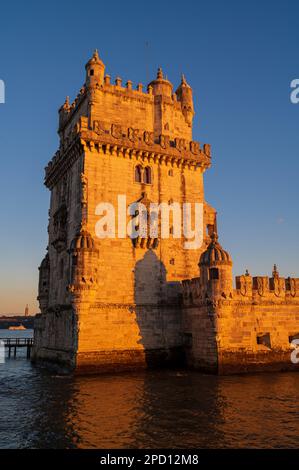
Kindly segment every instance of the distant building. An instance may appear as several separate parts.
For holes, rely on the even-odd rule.
[[[105,66],[96,51],[86,65],[86,81],[73,103],[67,99],[59,111],[60,148],[46,168],[45,184],[51,192],[48,252],[41,264],[38,296],[41,312],[35,319],[33,360],[59,365],[83,373],[186,362],[188,366],[220,373],[255,370],[296,368],[291,361],[292,341],[299,333],[299,279],[282,279],[275,267],[272,277],[243,275],[237,277],[237,285],[233,288],[231,256],[218,243],[216,212],[205,200],[203,175],[211,165],[210,144],[200,145],[192,139],[192,125],[194,113],[192,90],[184,77],[174,93],[172,83],[164,77],[161,69],[144,92],[141,83],[134,89],[130,80],[123,86],[120,77],[112,84],[109,75],[105,75]],[[186,250],[180,238],[143,237],[132,240],[128,238],[97,238],[94,233],[97,221],[96,208],[102,200],[117,206],[117,195],[126,195],[129,202],[142,202],[146,207],[152,202],[202,203],[204,207],[204,243],[199,249]]]
[[[29,315],[29,310],[28,303],[25,308],[25,317],[28,317]]]

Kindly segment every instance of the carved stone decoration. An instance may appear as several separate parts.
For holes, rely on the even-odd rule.
[[[191,141],[190,144],[190,150],[192,154],[196,155],[200,153],[200,143],[195,141]]]
[[[280,281],[279,277],[274,277],[273,282],[274,288],[274,292],[275,296],[279,297],[281,293],[280,282]]]
[[[240,292],[242,296],[245,296],[247,292],[247,286],[246,279],[244,275],[241,275],[239,279],[240,285]]]
[[[258,294],[261,296],[263,296],[265,291],[265,279],[261,277],[257,277],[257,286]]]
[[[294,297],[296,296],[296,280],[293,278],[288,278],[289,288],[291,296]]]
[[[279,298],[284,291],[285,289],[285,280],[280,278],[278,270],[276,265],[275,263],[273,269],[272,274],[272,278],[270,278],[270,287],[271,291],[274,291],[274,295]]]
[[[146,219],[146,232],[132,239],[133,246],[136,248],[144,248],[148,249],[152,248],[154,249],[158,247],[159,241],[158,237],[153,237],[150,230],[151,226],[151,219],[152,215],[150,209],[151,202],[148,198],[146,192],[142,192],[142,197],[135,202],[138,204],[138,208],[133,216],[133,218],[139,217],[138,220],[140,225],[140,217],[145,217]],[[139,232],[140,226],[135,226],[135,230]],[[141,213],[141,210],[146,208],[146,214]],[[144,224],[143,222],[142,226],[143,228]]]
[[[81,203],[83,204],[87,204],[88,198],[88,180],[87,176],[83,173],[82,172],[80,176],[81,180]]]
[[[131,142],[137,142],[139,139],[139,129],[135,129],[131,127],[129,128],[128,129],[128,137]]]
[[[236,287],[241,295],[244,296],[251,296],[252,294],[252,278],[249,273],[247,269],[245,273],[245,274],[236,277]],[[257,289],[257,284],[255,280],[255,286]]]
[[[203,146],[203,150],[205,154],[209,157],[211,156],[211,145],[209,144],[204,144]]]
[[[168,136],[161,134],[159,140],[160,146],[164,149],[168,148],[170,144],[170,140],[169,136]]]
[[[68,288],[68,292],[74,295],[73,300],[77,302],[86,301],[92,301],[96,293],[98,281],[97,266],[98,262],[99,252],[95,245],[95,243],[89,232],[83,227],[82,227],[72,242],[69,250],[68,250],[71,260],[70,282]]]
[[[122,129],[121,125],[116,124],[112,124],[111,129],[111,135],[116,138],[118,139],[122,138]]]
[[[54,227],[54,238],[52,242],[52,245],[56,250],[59,253],[66,249],[67,235],[67,217],[68,217],[66,205],[64,203],[56,212],[53,217],[54,221],[53,225]]]
[[[182,151],[186,149],[186,143],[185,139],[179,138],[175,138],[175,146],[177,150]]]
[[[145,131],[144,134],[144,142],[148,145],[153,145],[154,143],[154,133],[152,132]]]
[[[105,130],[104,123],[100,121],[96,120],[93,123],[93,130],[96,134],[100,135],[105,134]]]

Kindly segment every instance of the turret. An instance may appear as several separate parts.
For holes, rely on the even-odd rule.
[[[208,246],[206,251],[202,253],[199,263],[200,271],[200,278],[202,293],[209,298],[212,298],[216,299],[221,297],[226,298],[232,294],[233,287],[232,272],[232,261],[230,255],[221,246],[218,241],[218,235],[214,232],[211,237],[212,241]]]
[[[73,295],[73,304],[80,302],[90,302],[94,297],[96,293],[98,280],[97,275],[98,256],[99,254],[94,241],[90,233],[85,228],[81,228],[71,243],[69,251],[70,257],[70,283],[67,290]]]
[[[67,96],[64,103],[59,109],[59,131],[63,127],[69,115],[70,110],[71,108],[69,98],[69,96]]]
[[[194,114],[193,98],[193,94],[192,89],[187,82],[184,75],[182,75],[181,83],[176,91],[177,99],[181,103],[182,111],[186,121],[190,127],[192,126],[192,122]]]
[[[166,96],[172,98],[173,86],[165,77],[164,79],[163,73],[161,68],[159,68],[157,74],[157,78],[151,82],[150,82],[148,86],[148,90],[151,90],[152,95],[160,96],[158,95]]]
[[[99,57],[98,52],[96,49],[92,57],[87,63],[85,67],[86,71],[86,86],[92,88],[96,86],[98,83],[98,85],[102,85],[104,81],[105,64],[104,66],[104,64]]]

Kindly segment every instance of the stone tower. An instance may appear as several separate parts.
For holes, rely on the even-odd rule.
[[[135,89],[129,79],[124,86],[119,76],[113,84],[109,75],[105,74],[105,66],[96,51],[87,63],[85,82],[73,103],[67,98],[59,110],[59,148],[46,168],[45,184],[51,193],[48,230],[49,236],[48,251],[39,268],[40,276],[38,298],[41,312],[36,320],[33,359],[80,372],[101,371],[122,368],[143,367],[181,360],[184,343],[182,332],[182,279],[196,277],[198,270],[198,259],[210,243],[217,243],[213,235],[217,228],[215,210],[205,202],[203,174],[211,165],[210,146],[206,144],[202,147],[192,139],[192,125],[194,113],[192,90],[183,76],[176,92],[159,67],[156,79],[152,80],[144,90],[140,82]],[[142,202],[146,206],[151,203],[202,203],[204,208],[204,241],[200,247],[190,250],[184,248],[184,241],[171,235],[167,238],[131,238],[119,235],[120,220],[119,195],[125,196],[127,203]],[[113,236],[98,238],[96,229],[100,216],[98,206],[102,201],[115,207],[116,231]],[[228,263],[223,288],[228,290],[229,265]],[[218,269],[217,263],[209,269]],[[224,271],[224,263],[218,268]]]

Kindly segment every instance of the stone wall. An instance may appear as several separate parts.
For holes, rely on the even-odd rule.
[[[151,367],[155,365],[161,366],[182,360],[181,323],[181,312],[178,307],[168,308],[163,308],[156,305],[140,306],[110,304],[112,305],[96,304],[91,308],[87,317],[80,316],[79,337],[77,363],[77,372],[109,371],[114,370]]]
[[[69,370],[74,368],[76,360],[77,340],[77,323],[75,314],[71,308],[65,307],[66,308],[49,309],[46,314],[36,316],[34,324],[34,346],[32,356],[32,361],[43,363],[51,367],[57,368],[57,365],[60,370]]]
[[[299,279],[282,279],[277,274],[269,280],[268,276],[252,278],[248,276],[240,276],[236,278],[237,289],[234,289],[231,296],[211,299],[202,297],[203,287],[199,278],[183,282],[184,308],[184,334],[190,335],[189,342],[189,364],[197,368],[213,371],[217,370],[219,374],[272,370],[298,370],[298,365],[291,362],[291,354],[294,349],[291,343],[292,339],[299,338]],[[218,279],[211,281],[218,284]]]

